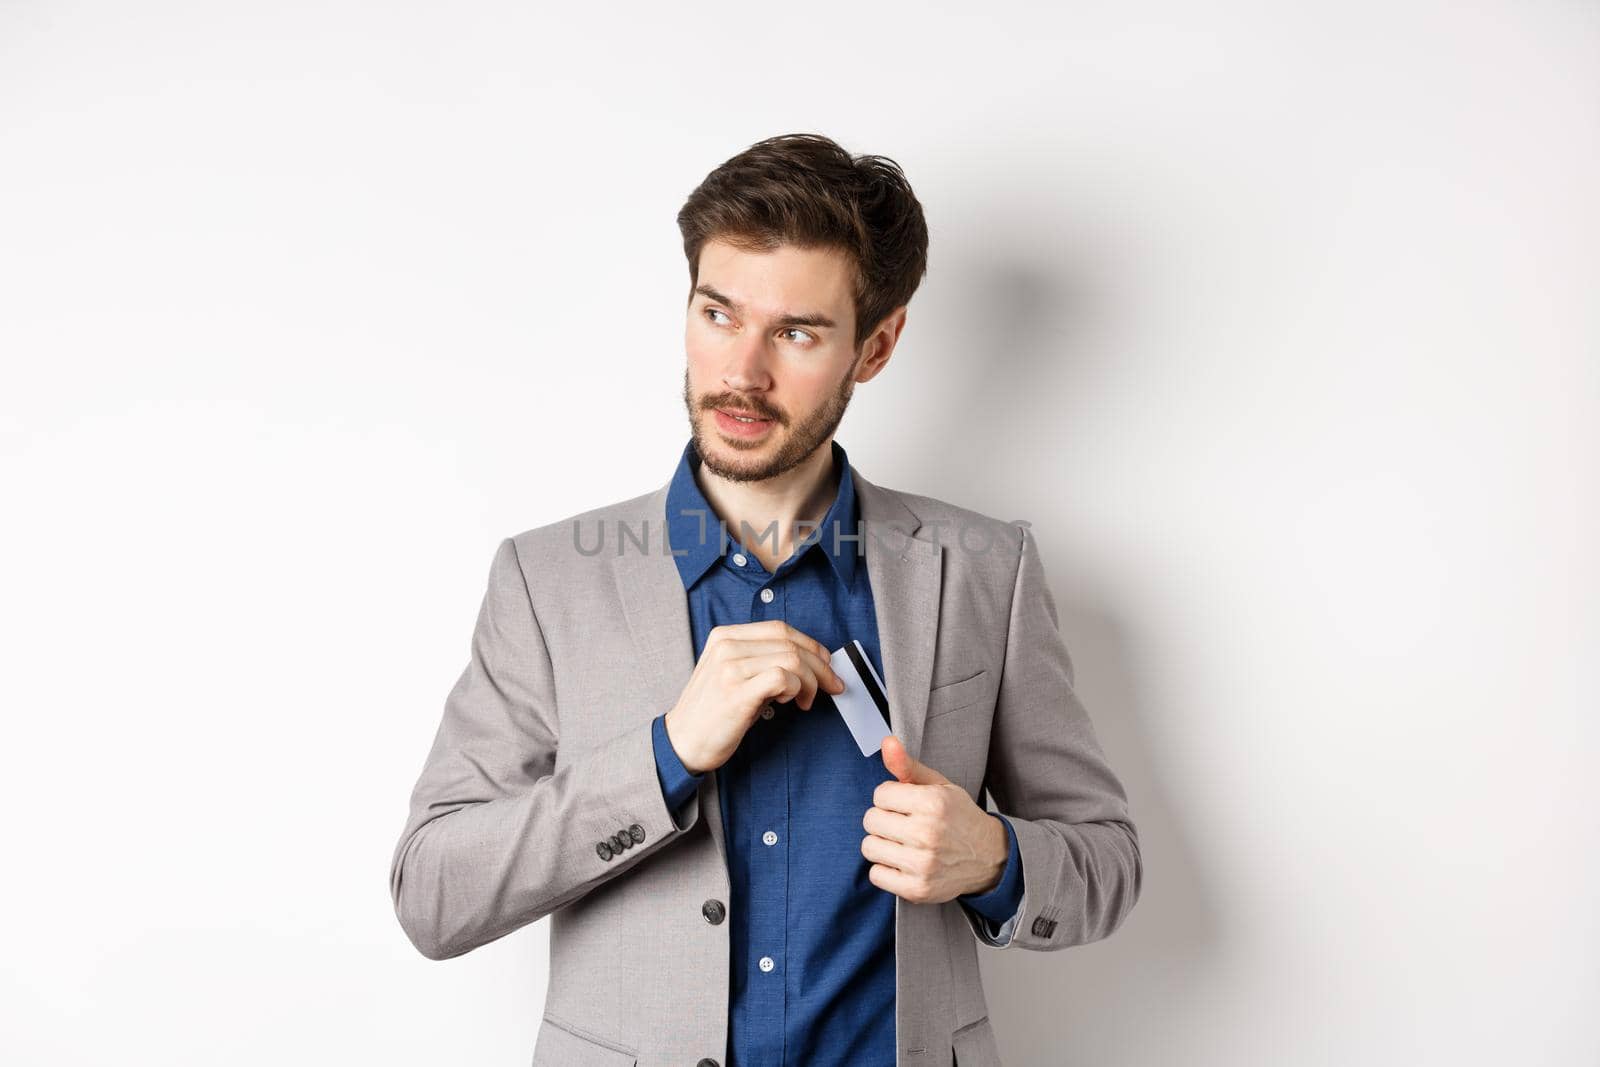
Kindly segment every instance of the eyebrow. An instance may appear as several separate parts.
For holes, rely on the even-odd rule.
[[[818,328],[835,328],[837,324],[830,317],[817,313],[806,314],[785,314],[777,318],[774,324],[780,326],[802,326]],[[742,312],[742,306],[708,284],[698,284],[693,291],[714,301],[728,306],[737,312]]]

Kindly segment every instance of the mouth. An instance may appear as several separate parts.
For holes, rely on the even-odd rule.
[[[756,437],[765,433],[773,426],[774,420],[761,418],[750,413],[734,409],[726,409],[716,408],[715,413],[719,429],[732,436],[743,437]]]

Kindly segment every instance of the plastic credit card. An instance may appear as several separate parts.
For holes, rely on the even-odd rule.
[[[885,687],[859,641],[853,640],[831,653],[830,665],[846,687],[840,694],[829,694],[863,755],[868,756],[880,750],[883,739],[892,733]]]

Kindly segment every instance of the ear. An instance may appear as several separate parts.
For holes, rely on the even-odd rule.
[[[907,307],[902,305],[888,314],[863,344],[864,354],[855,378],[857,384],[869,381],[882,371],[891,356],[906,323]]]

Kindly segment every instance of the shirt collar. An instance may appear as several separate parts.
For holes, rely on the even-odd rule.
[[[689,590],[724,553],[738,544],[735,530],[728,528],[725,545],[718,517],[701,491],[695,476],[701,461],[691,437],[683,449],[669,487],[666,502],[666,522],[669,541],[673,556],[685,589]],[[860,540],[847,540],[862,533],[857,528],[858,500],[846,450],[835,440],[830,442],[834,468],[840,473],[836,496],[816,530],[810,535],[815,543],[805,546],[803,552],[820,551],[827,557],[839,581],[848,589],[852,587],[859,558]],[[838,533],[838,548],[835,552],[835,528]]]

